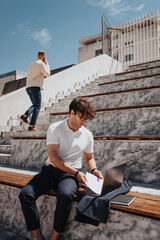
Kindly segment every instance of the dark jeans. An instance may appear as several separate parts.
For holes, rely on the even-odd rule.
[[[20,200],[28,231],[36,230],[36,229],[40,228],[39,216],[37,208],[36,203],[37,198],[48,191],[52,189],[56,191],[57,195],[57,203],[55,212],[53,229],[55,229],[58,233],[63,232],[70,213],[71,203],[72,203],[74,194],[76,193],[79,187],[79,183],[73,175],[66,173],[50,165],[51,166],[43,166],[42,171],[33,178],[21,191],[19,196]]]
[[[27,94],[28,94],[33,105],[25,112],[25,114],[28,118],[32,113],[32,119],[31,117],[30,125],[31,125],[35,126],[36,124],[36,123],[40,109],[41,109],[41,99],[42,99],[41,95],[41,91],[40,87],[28,87],[30,88],[26,88]]]

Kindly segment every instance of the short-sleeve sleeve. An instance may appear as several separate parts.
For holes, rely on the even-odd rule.
[[[89,153],[93,153],[94,151],[93,146],[94,148],[94,143],[93,136],[91,132],[89,132],[88,137],[88,144],[84,151],[84,152]]]
[[[47,138],[46,142],[47,146],[49,144],[59,144],[59,139],[58,128],[56,127],[52,124],[53,125],[50,125],[47,131]]]

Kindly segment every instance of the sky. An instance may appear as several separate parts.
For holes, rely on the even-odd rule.
[[[92,36],[101,33],[101,18],[103,14],[111,26],[144,16],[152,11],[160,13],[160,0],[88,0],[0,0],[0,53],[1,57],[0,66],[0,75],[14,70],[27,71],[30,64],[37,59],[37,54],[39,50],[43,50],[47,52],[47,59],[51,69],[57,68],[72,64],[78,64],[78,49],[80,46],[79,41],[81,37]]]

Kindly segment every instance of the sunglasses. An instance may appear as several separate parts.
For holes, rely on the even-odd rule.
[[[75,112],[79,117],[81,121],[87,121],[89,119],[82,116],[79,115],[78,112]]]

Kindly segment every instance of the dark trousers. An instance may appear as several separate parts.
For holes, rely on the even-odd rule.
[[[77,191],[79,187],[79,183],[73,175],[66,173],[50,165],[51,166],[43,166],[42,171],[33,178],[21,191],[19,196],[20,200],[28,231],[36,230],[36,229],[40,228],[39,216],[37,208],[36,203],[37,198],[48,191],[52,189],[57,192],[57,203],[55,212],[53,229],[60,233],[64,231],[65,226],[69,216],[70,210],[74,195]]]
[[[31,125],[35,126],[36,124],[36,123],[40,109],[41,109],[41,99],[42,101],[41,91],[40,87],[28,87],[30,88],[26,88],[27,94],[28,94],[33,105],[25,112],[25,114],[28,118],[32,113],[32,119],[31,117],[30,125]]]

